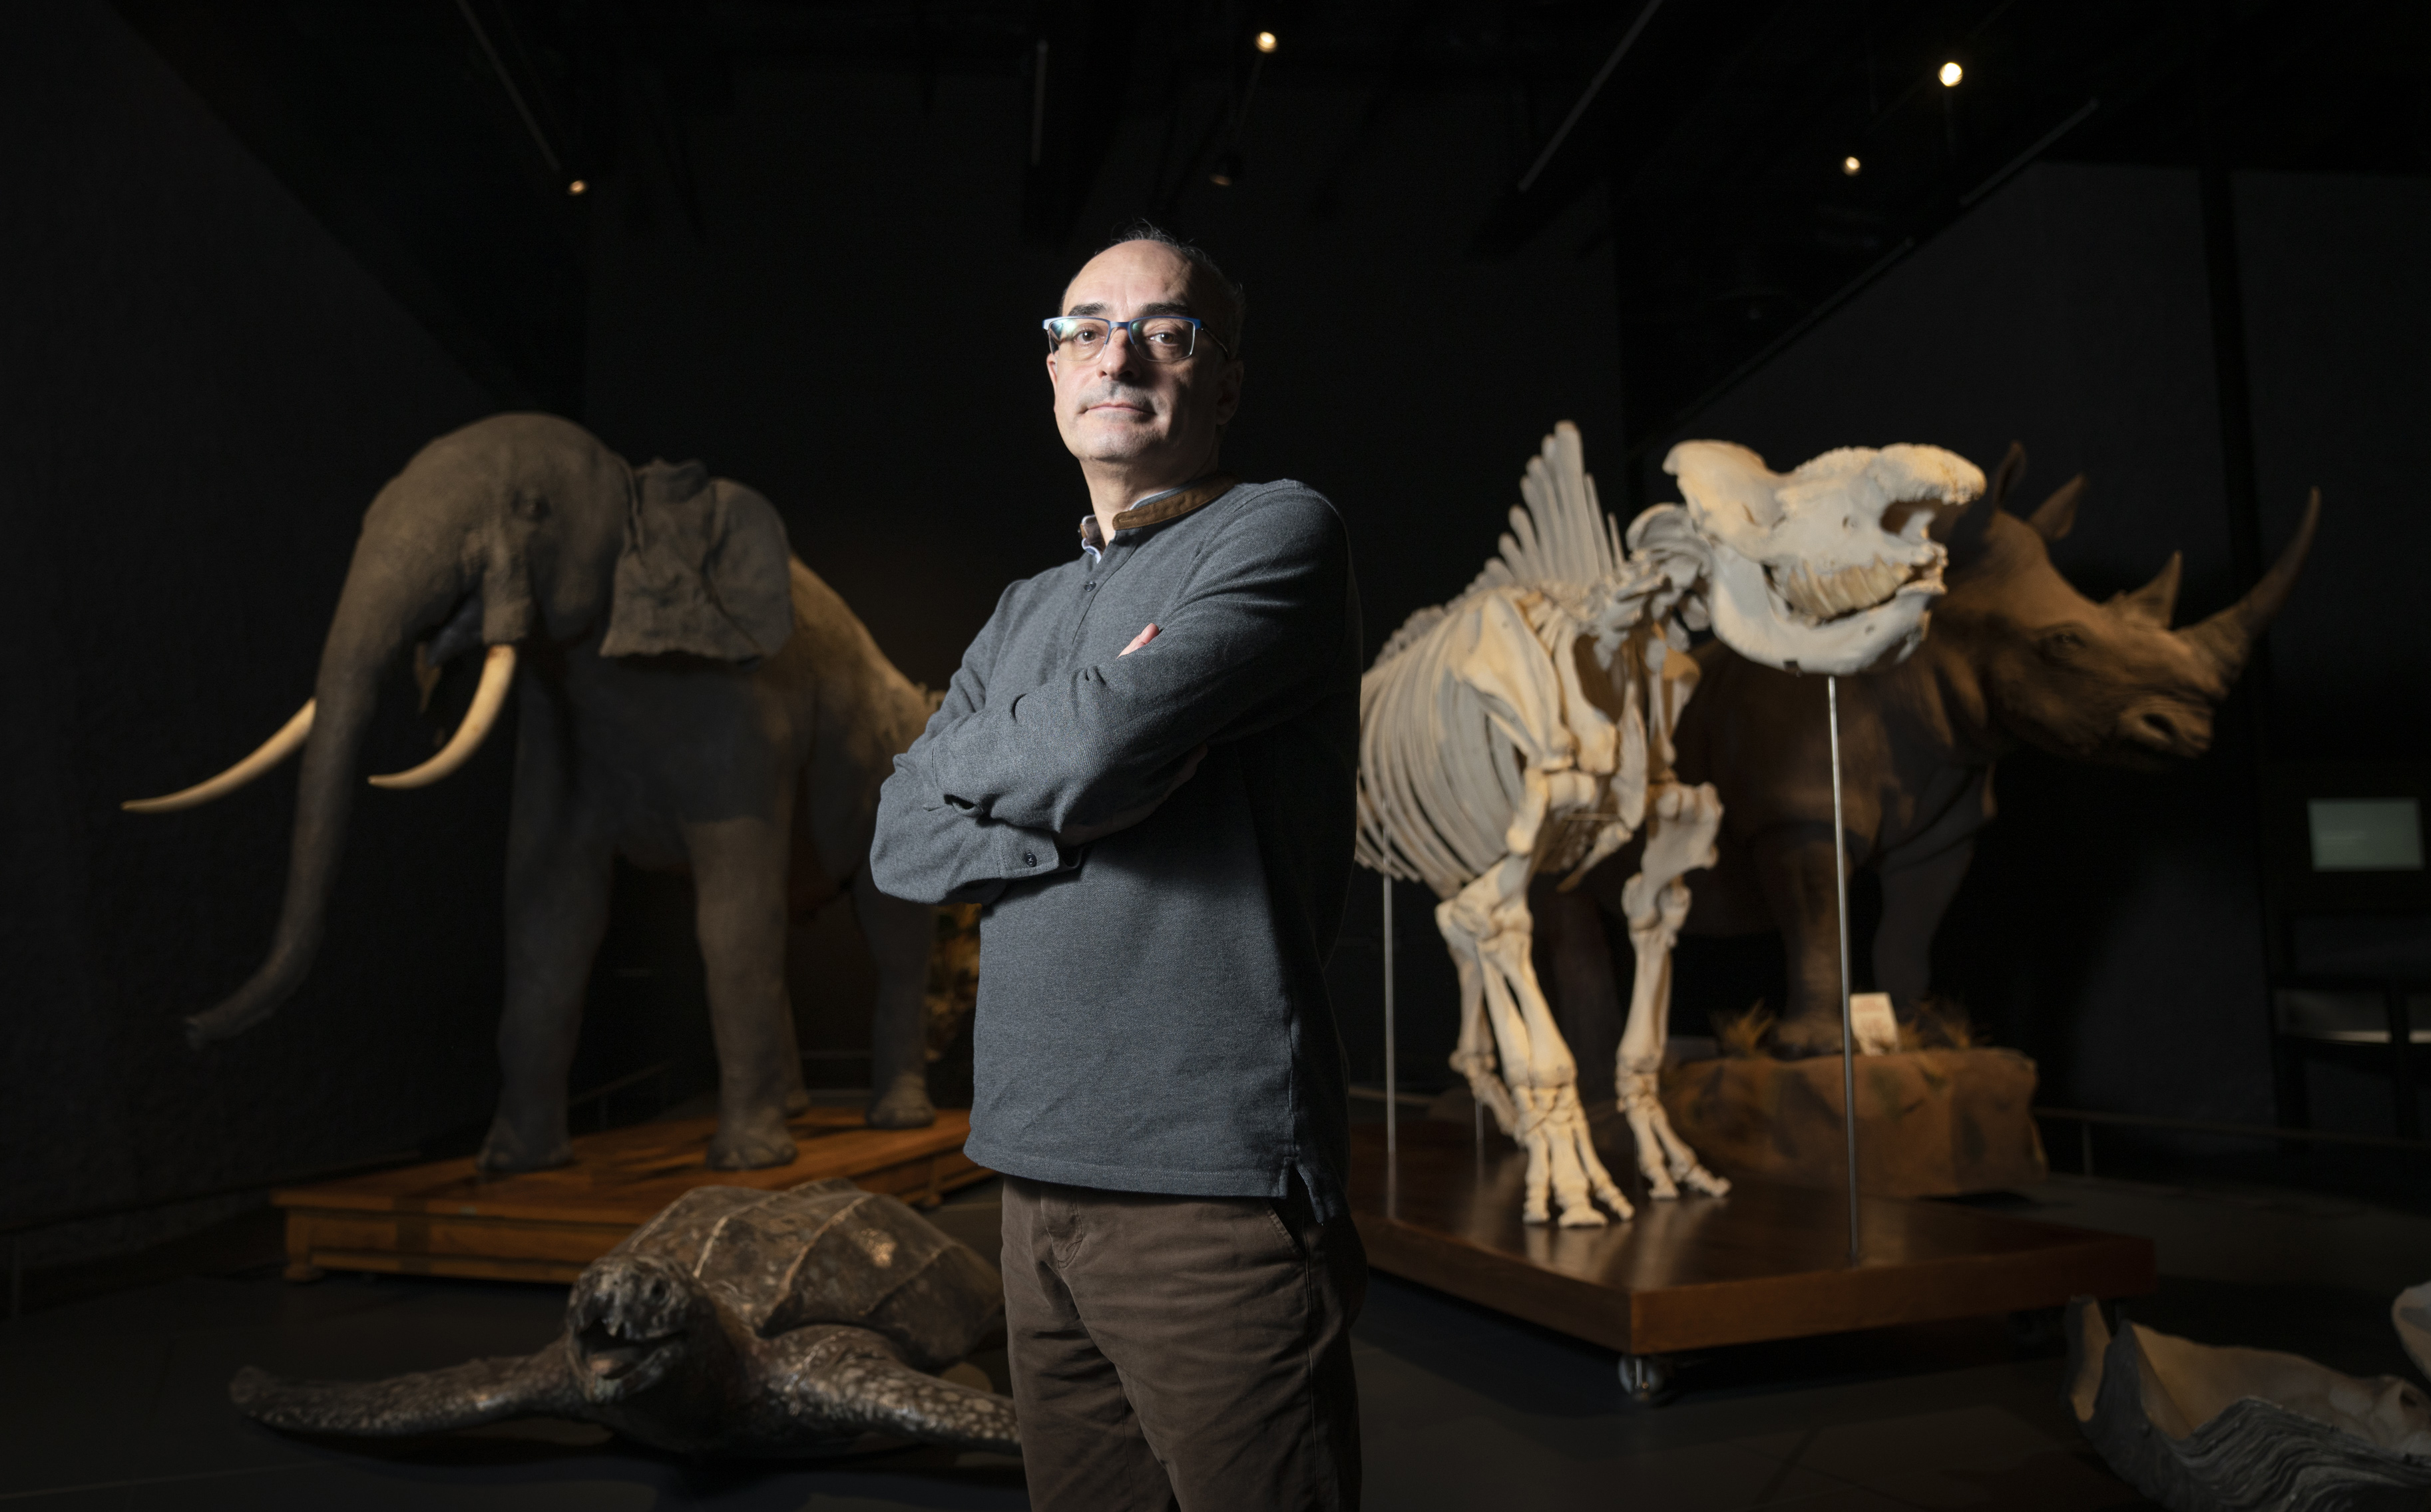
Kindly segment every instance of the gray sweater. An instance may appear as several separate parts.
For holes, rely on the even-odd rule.
[[[1282,1196],[1296,1173],[1325,1218],[1340,1214],[1347,1138],[1346,1072],[1322,972],[1338,927],[1351,864],[1361,644],[1356,593],[1344,525],[1324,497],[1293,481],[1249,486],[1220,481],[1136,505],[1105,549],[1010,587],[964,658],[942,705],[882,788],[871,864],[878,887],[905,900],[983,903],[970,1157],[986,1167],[1034,1179],[1118,1190],[1211,1196]],[[1144,821],[1085,846],[1059,845],[1058,834],[1126,812],[1159,794],[1199,744],[1209,748],[1199,769]],[[1150,623],[1160,635],[1129,656],[1119,654]]]

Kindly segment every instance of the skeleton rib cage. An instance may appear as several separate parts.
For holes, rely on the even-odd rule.
[[[1463,1030],[1452,1062],[1529,1155],[1525,1218],[1545,1221],[1549,1188],[1566,1226],[1602,1224],[1590,1195],[1625,1219],[1633,1210],[1597,1157],[1575,1089],[1576,1072],[1531,967],[1527,883],[1538,872],[1564,875],[1566,887],[1643,832],[1648,863],[1623,895],[1640,964],[1619,1057],[1621,1094],[1651,1192],[1670,1198],[1679,1181],[1714,1194],[1727,1189],[1671,1132],[1653,1093],[1668,1001],[1668,951],[1687,906],[1678,872],[1710,863],[1720,810],[1710,788],[1685,789],[1671,778],[1669,735],[1695,677],[1685,632],[1702,624],[1702,603],[1693,595],[1708,554],[1676,506],[1648,511],[1624,538],[1600,507],[1575,427],[1564,422],[1530,463],[1500,552],[1458,600],[1417,612],[1391,638],[1363,680],[1357,859],[1385,875],[1426,883],[1441,901],[1435,914],[1461,979]]]
[[[1639,867],[1620,893],[1636,965],[1618,1060],[1619,1098],[1651,1196],[1728,1190],[1673,1132],[1657,1097],[1669,995],[1668,955],[1690,906],[1685,873],[1713,864],[1722,810],[1713,787],[1676,779],[1671,737],[1698,675],[1686,633],[1708,626],[1735,652],[1772,667],[1840,674],[1904,656],[1920,639],[1947,555],[1929,532],[1939,511],[1962,508],[1985,489],[1979,469],[1937,446],[1841,447],[1778,475],[1752,451],[1727,441],[1683,441],[1665,459],[1686,502],[1646,510],[1621,534],[1600,507],[1575,427],[1562,423],[1530,463],[1500,552],[1458,600],[1414,615],[1390,640],[1363,680],[1357,859],[1386,875],[1427,883],[1440,899],[1435,917],[1460,976],[1463,1024],[1452,1063],[1529,1155],[1523,1218],[1544,1222],[1549,1190],[1568,1227],[1603,1224],[1597,1202],[1625,1219],[1633,1211],[1597,1157],[1576,1092],[1576,1067],[1533,972],[1528,883],[1541,872],[1571,885],[1636,839]]]

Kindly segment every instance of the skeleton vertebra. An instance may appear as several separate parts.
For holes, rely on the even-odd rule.
[[[1656,1096],[1668,1002],[1668,954],[1689,906],[1684,872],[1712,864],[1721,808],[1711,785],[1683,785],[1673,775],[1671,734],[1697,678],[1686,632],[1707,625],[1740,654],[1776,667],[1847,673],[1913,650],[1940,581],[1943,549],[1925,536],[1936,509],[1965,505],[1985,487],[1974,466],[1938,448],[1840,449],[1779,476],[1745,447],[1706,440],[1681,444],[1666,459],[1687,503],[1647,510],[1623,538],[1599,507],[1575,427],[1563,422],[1529,466],[1500,552],[1459,600],[1416,613],[1389,641],[1363,680],[1358,857],[1372,870],[1430,885],[1462,987],[1462,1026],[1452,1063],[1529,1156],[1523,1218],[1546,1221],[1550,1190],[1564,1226],[1602,1225],[1597,1200],[1623,1219],[1634,1211],[1596,1155],[1576,1090],[1576,1069],[1533,972],[1526,886],[1537,871],[1566,872],[1565,889],[1642,832],[1642,859],[1623,896],[1637,968],[1618,1064],[1620,1096],[1651,1194],[1672,1199],[1681,1184],[1715,1196],[1729,1189],[1672,1131]]]

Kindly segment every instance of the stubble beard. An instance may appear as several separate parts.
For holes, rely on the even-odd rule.
[[[1078,399],[1075,430],[1086,458],[1100,461],[1130,461],[1148,453],[1168,439],[1165,432],[1155,427],[1155,421],[1171,418],[1153,392],[1126,384],[1105,382],[1087,390]],[[1090,407],[1113,401],[1135,406],[1143,412],[1137,420],[1097,420],[1090,418]]]

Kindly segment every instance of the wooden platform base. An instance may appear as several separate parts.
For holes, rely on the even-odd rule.
[[[2059,1305],[2077,1293],[2111,1299],[2154,1289],[2154,1250],[2150,1240],[2013,1219],[1953,1204],[1875,1197],[1862,1198],[1863,1264],[1848,1265],[1846,1194],[1746,1180],[1725,1197],[1648,1202],[1631,1158],[1604,1156],[1638,1215],[1601,1229],[1563,1229],[1519,1221],[1525,1156],[1490,1128],[1482,1161],[1467,1126],[1414,1118],[1400,1122],[1398,1164],[1387,1167],[1382,1124],[1354,1124],[1350,1206],[1372,1267],[1635,1356]]]
[[[272,1202],[287,1210],[288,1277],[302,1281],[336,1270],[566,1283],[685,1190],[713,1184],[782,1190],[824,1178],[847,1177],[864,1188],[919,1202],[990,1175],[962,1153],[970,1127],[967,1110],[943,1109],[929,1129],[871,1130],[858,1108],[815,1107],[790,1121],[799,1153],[791,1166],[743,1171],[711,1170],[704,1160],[714,1119],[670,1120],[575,1138],[576,1163],[554,1171],[492,1178],[480,1177],[468,1157],[275,1191]]]

